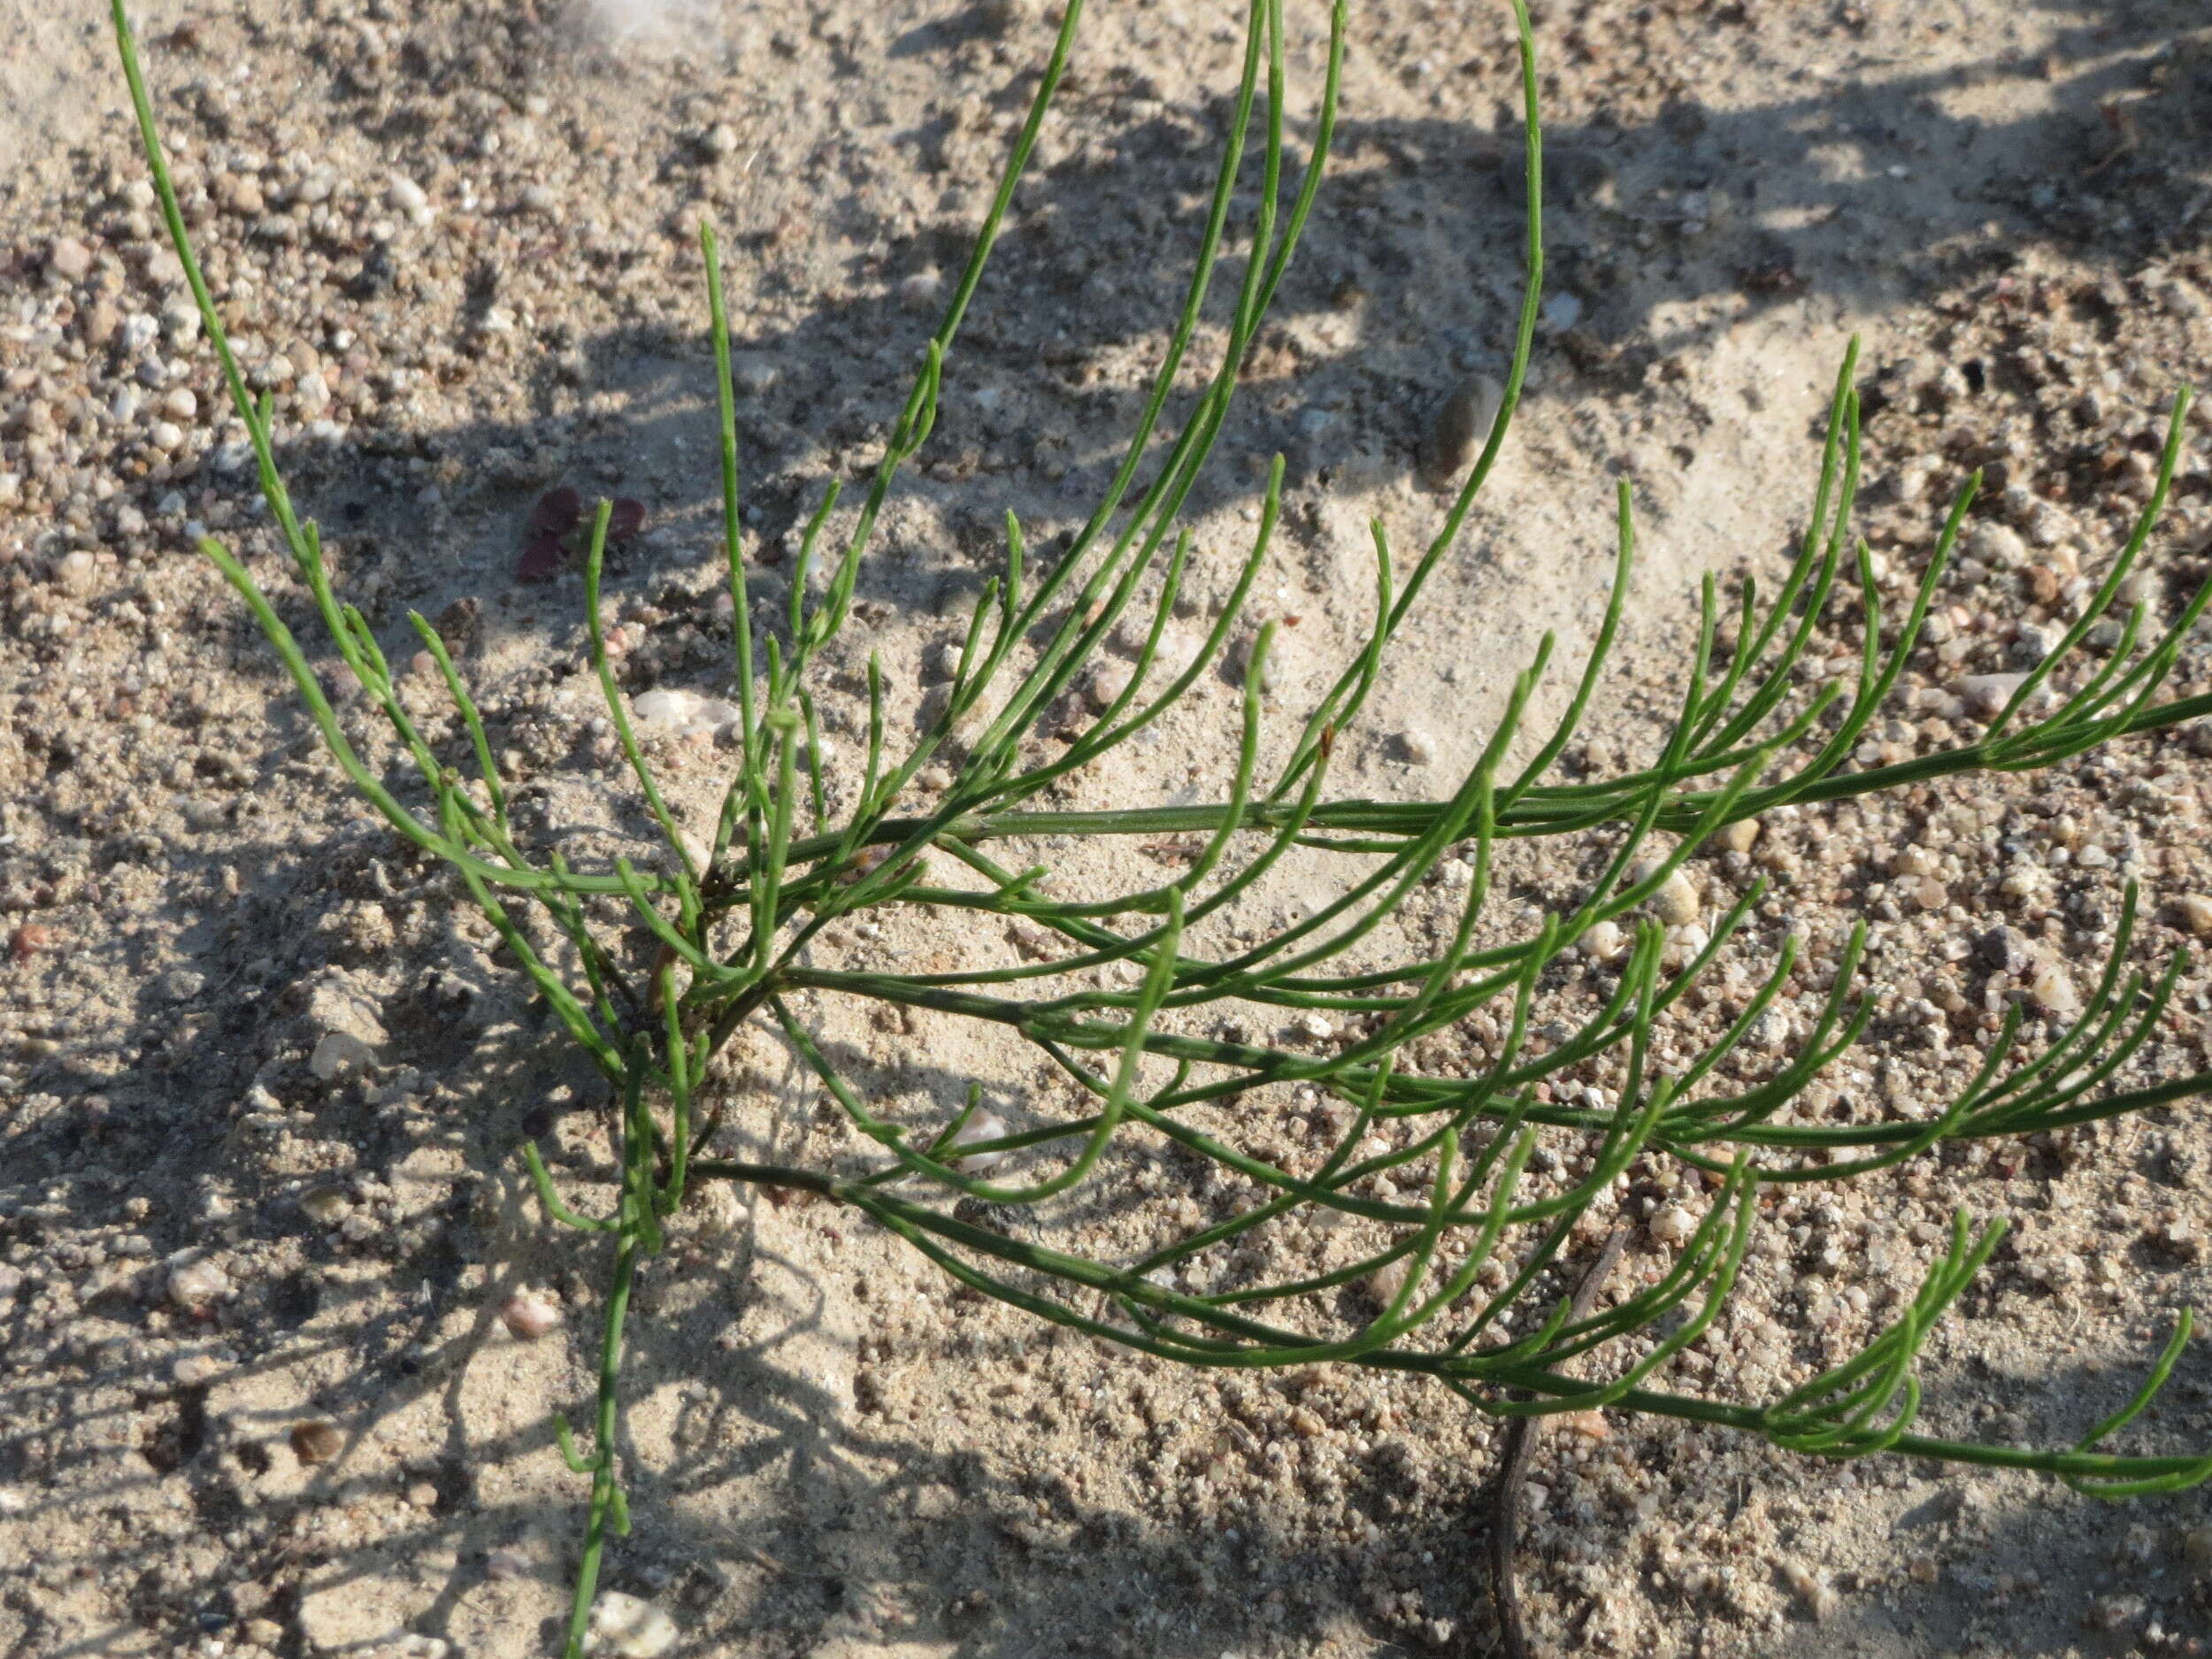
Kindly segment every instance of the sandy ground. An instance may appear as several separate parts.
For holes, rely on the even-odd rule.
[[[580,1103],[589,1080],[541,1024],[456,895],[343,793],[265,648],[219,578],[190,549],[204,526],[247,557],[290,616],[301,612],[158,232],[101,14],[0,0],[0,1655],[529,1655],[548,1650],[574,1546],[579,1486],[553,1451],[549,1414],[580,1415],[600,1263],[526,1202],[514,1148],[534,1115]],[[548,486],[642,500],[611,597],[632,692],[719,690],[710,366],[692,238],[699,216],[722,227],[731,266],[753,550],[772,595],[796,520],[879,443],[976,221],[1056,18],[1035,4],[730,3],[639,32],[630,13],[401,0],[148,5],[139,18],[177,172],[219,300],[349,595],[402,656],[410,608],[437,619],[465,663],[539,826],[612,846],[639,829],[583,677],[574,579],[523,588],[512,572],[531,503]],[[1802,524],[1833,373],[1863,335],[1870,478],[1862,522],[1894,588],[1915,579],[1945,504],[1969,468],[1991,487],[1894,712],[1868,741],[1896,757],[1971,738],[1960,678],[2030,661],[2124,538],[2177,385],[2212,386],[2212,38],[2199,7],[2110,3],[1563,4],[1540,7],[1555,205],[1551,289],[1523,424],[1359,733],[1342,746],[1346,793],[1433,796],[1547,628],[1571,664],[1604,602],[1613,479],[1634,480],[1643,516],[1637,599],[1591,736],[1568,757],[1601,772],[1647,754],[1690,644],[1705,569],[1771,581]],[[1205,1379],[1054,1335],[818,1206],[712,1208],[649,1275],[626,1440],[639,1526],[610,1566],[677,1619],[688,1654],[1176,1656],[1482,1653],[1494,1435],[1441,1391],[1367,1374]],[[1876,1460],[1812,1465],[1714,1433],[1619,1420],[1538,1451],[1530,1611],[1547,1651],[1641,1655],[2150,1654],[2211,1641],[2212,1517],[2200,1494],[2108,1509],[2040,1481]],[[1517,290],[1513,49],[1503,8],[1398,3],[1358,9],[1335,169],[1192,518],[1201,547],[1190,609],[1215,604],[1281,449],[1293,476],[1257,615],[1292,623],[1271,704],[1277,737],[1355,646],[1371,597],[1366,520],[1404,546],[1433,531],[1411,461],[1429,412],[1465,374],[1502,366]],[[1197,229],[1238,50],[1233,7],[1100,4],[949,373],[931,449],[895,498],[862,592],[863,641],[832,662],[849,690],[867,648],[909,723],[1006,511],[1036,543],[1081,523],[1141,399]],[[2049,1005],[2109,942],[2122,882],[2144,889],[2144,962],[2212,925],[2206,744],[2185,732],[2039,776],[1965,781],[1765,825],[1759,841],[1699,862],[1709,911],[1758,874],[1775,883],[1701,1029],[1794,928],[1813,943],[1763,1047],[1775,1053],[1820,997],[1855,917],[1872,924],[1882,1016],[1822,1107],[1939,1098],[2011,1000]],[[1978,1146],[1847,1192],[1801,1188],[1779,1203],[1742,1298],[1676,1384],[1763,1398],[1878,1328],[1960,1202],[2020,1227],[1928,1354],[1932,1421],[1948,1432],[2063,1444],[2124,1398],[2178,1308],[2205,1304],[2212,1136],[2188,1104],[2024,1147]],[[832,1027],[888,1095],[918,1112],[972,1078],[1046,1110],[1035,1059],[947,1022]],[[1078,780],[1071,803],[1204,799],[1219,793],[1234,694],[1210,683],[1114,777]],[[766,1039],[742,1038],[726,1078],[733,1143],[844,1159],[855,1146]],[[2200,423],[2137,597],[2169,612],[2207,573],[2212,497]],[[2196,970],[2130,1078],[2182,1076],[2205,1064],[2207,979]],[[2211,1371],[2193,1353],[2142,1443],[2212,1446]],[[945,922],[835,942],[856,961],[979,949]],[[547,1143],[575,1190],[600,1166],[588,1112],[562,1115]],[[496,1310],[521,1285],[568,1310],[561,1330],[513,1338]],[[680,803],[712,790],[716,752],[659,742]],[[1325,18],[1294,5],[1290,57],[1310,111]],[[1256,901],[1254,926],[1292,913],[1326,878],[1302,866]],[[375,1064],[334,1079],[308,1064],[333,1031],[361,1038]],[[1620,1204],[1652,1211],[1693,1194],[1652,1172]],[[1530,893],[1572,884],[1571,859],[1519,871]],[[1842,672],[1855,646],[1839,618],[1814,658]],[[856,738],[856,703],[829,711],[833,742]]]

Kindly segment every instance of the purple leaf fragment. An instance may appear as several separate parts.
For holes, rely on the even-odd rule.
[[[561,537],[575,528],[581,518],[582,507],[580,495],[576,489],[565,486],[548,492],[539,499],[531,515],[530,528],[541,536]]]
[[[609,524],[608,537],[611,541],[624,541],[635,535],[641,526],[645,514],[644,504],[635,498],[617,498],[612,504]]]
[[[516,579],[522,583],[540,583],[550,580],[558,574],[567,561],[568,550],[559,537],[550,534],[540,534],[533,538],[522,553],[516,567]]]

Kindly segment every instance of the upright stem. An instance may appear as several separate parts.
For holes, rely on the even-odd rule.
[[[584,1659],[586,1635],[608,1527],[611,1519],[618,1533],[626,1532],[626,1503],[620,1492],[615,1469],[619,1376],[624,1326],[641,1247],[635,1218],[627,1217],[618,1242],[605,1314],[596,1402],[592,1494],[588,1513],[583,1551],[574,1583],[565,1659]]]

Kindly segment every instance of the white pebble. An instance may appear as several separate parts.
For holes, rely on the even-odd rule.
[[[56,573],[59,586],[72,596],[82,597],[89,595],[97,585],[97,565],[95,556],[88,550],[78,549],[65,556],[58,563]]]
[[[1698,889],[1684,870],[1677,867],[1646,900],[1646,908],[1667,926],[1680,926],[1694,921],[1700,914],[1701,902]],[[1632,872],[1632,880],[1640,883],[1648,879],[1663,866],[1663,860],[1650,859],[1639,862]]]
[[[586,1647],[590,1653],[612,1655],[618,1659],[654,1659],[671,1651],[680,1639],[678,1628],[666,1612],[642,1599],[618,1592],[602,1592],[589,1617]]]
[[[1010,1132],[1004,1119],[987,1110],[979,1110],[971,1116],[952,1138],[951,1147],[957,1148],[987,1142],[1002,1138]],[[961,1156],[954,1161],[954,1167],[962,1173],[977,1174],[994,1167],[1006,1156],[1005,1150],[990,1150]]]
[[[1627,949],[1628,939],[1624,930],[1611,919],[1604,919],[1594,924],[1582,937],[1581,949],[1592,959],[1601,964],[1611,964],[1619,958]]]
[[[1436,757],[1436,749],[1433,741],[1427,732],[1417,727],[1407,727],[1397,733],[1396,747],[1404,759],[1416,766],[1426,766],[1432,764]]]
[[[180,447],[184,441],[184,434],[181,428],[172,421],[163,420],[155,423],[149,434],[150,440],[155,447],[164,451],[173,451]]]
[[[177,387],[165,393],[159,403],[163,412],[177,420],[189,420],[196,416],[198,410],[196,396],[189,388]]]
[[[167,1282],[167,1294],[173,1304],[188,1311],[196,1311],[230,1297],[234,1292],[229,1277],[219,1265],[195,1249],[180,1253],[181,1259],[173,1258]]]
[[[2045,960],[2037,966],[2028,986],[2029,995],[2037,1006],[2046,1013],[2062,1018],[2070,1018],[2080,1012],[2082,1005],[2078,989],[2067,971],[2055,961]]]
[[[632,701],[632,716],[641,726],[680,735],[695,733],[712,733],[741,718],[739,709],[726,702],[678,687],[649,690]]]
[[[1992,521],[1985,521],[1976,526],[1967,538],[1966,553],[1994,568],[2007,570],[2022,567],[2028,562],[2029,549],[2026,541],[2017,532],[2004,525]]]
[[[403,175],[393,174],[388,185],[385,200],[394,211],[403,213],[418,227],[427,226],[434,215],[426,194],[419,185]]]
[[[1678,1247],[1693,1236],[1698,1226],[1698,1217],[1687,1208],[1678,1204],[1670,1204],[1660,1209],[1650,1218],[1647,1228],[1654,1239],[1667,1245]]]
[[[319,1040],[309,1059],[309,1069],[317,1079],[328,1083],[356,1072],[374,1063],[375,1052],[363,1038],[345,1031],[329,1031]]]

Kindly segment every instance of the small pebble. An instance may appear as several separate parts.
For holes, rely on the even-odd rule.
[[[1417,470],[1421,481],[1433,491],[1453,488],[1486,440],[1502,407],[1502,394],[1495,380],[1479,373],[1463,381],[1440,404],[1431,419],[1417,452]]]
[[[2192,933],[2200,937],[2212,936],[2212,899],[2200,895],[2182,895],[2171,902],[2180,925]]]
[[[1435,744],[1427,732],[1417,727],[1407,727],[1398,733],[1395,741],[1399,754],[1410,764],[1418,766],[1431,765],[1436,758]]]
[[[589,1616],[586,1645],[587,1652],[613,1655],[615,1659],[657,1659],[672,1650],[680,1640],[679,1629],[667,1613],[643,1599],[618,1592],[602,1592]]]
[[[1993,521],[1985,521],[1976,526],[1965,539],[1965,554],[1995,569],[2010,570],[2024,567],[2030,559],[2030,549],[2024,537],[2010,526]]]
[[[349,1032],[333,1031],[325,1033],[318,1041],[309,1058],[309,1070],[319,1080],[326,1082],[337,1080],[360,1071],[374,1063],[375,1051],[364,1039]]]
[[[563,1320],[562,1309],[549,1297],[524,1289],[514,1294],[502,1306],[499,1316],[509,1333],[518,1340],[536,1340],[559,1326]]]
[[[1404,1289],[1411,1275],[1413,1259],[1409,1256],[1401,1256],[1376,1270],[1367,1277],[1366,1285],[1370,1296],[1379,1306],[1388,1307]]]
[[[1757,818],[1743,818],[1726,824],[1715,834],[1714,841],[1723,850],[1740,854],[1748,852],[1758,838],[1761,826]]]
[[[2016,976],[2023,974],[2034,958],[2032,941],[2019,928],[2006,925],[1989,930],[1977,941],[1977,949],[1984,964],[1990,969]]]
[[[2078,991],[2068,972],[2055,961],[2045,960],[2036,967],[2028,984],[2029,995],[2037,1006],[2046,1013],[2062,1019],[2079,1014],[2082,1005]]]
[[[388,182],[386,193],[386,204],[395,211],[406,214],[411,219],[428,212],[428,198],[423,188],[411,179],[400,174],[393,174]]]
[[[987,1142],[1004,1137],[1010,1132],[1006,1121],[989,1110],[977,1110],[952,1138],[951,1146],[956,1148]],[[1001,1162],[1007,1155],[1002,1148],[970,1154],[956,1158],[953,1166],[962,1173],[977,1174],[988,1170]]]
[[[311,1221],[319,1225],[333,1225],[343,1220],[352,1209],[351,1200],[342,1188],[334,1186],[319,1186],[308,1190],[298,1201],[299,1208]]]
[[[1113,706],[1126,692],[1132,677],[1127,668],[1117,664],[1108,664],[1100,666],[1091,673],[1085,684],[1085,699],[1094,712],[1102,714]]]
[[[58,582],[64,591],[77,598],[89,595],[98,585],[98,566],[95,556],[88,550],[78,549],[65,556],[57,567]]]
[[[50,244],[47,262],[50,272],[66,281],[75,282],[88,275],[92,263],[92,254],[83,242],[73,237],[62,237]]]
[[[1626,933],[1617,924],[1609,918],[1594,923],[1584,934],[1581,942],[1582,951],[1593,960],[1601,964],[1610,964],[1617,960],[1626,949],[1629,942]]]
[[[1653,1238],[1663,1244],[1679,1247],[1694,1235],[1698,1226],[1698,1218],[1690,1210],[1678,1204],[1663,1206],[1649,1219],[1648,1229]]]
[[[709,157],[718,160],[726,157],[735,150],[738,142],[734,129],[727,123],[718,123],[708,129],[701,140],[702,150]]]
[[[732,703],[680,688],[647,691],[632,701],[631,714],[638,726],[674,734],[712,733],[740,720],[741,712]]]
[[[223,1269],[195,1249],[181,1253],[184,1259],[173,1261],[167,1281],[167,1294],[173,1304],[188,1312],[198,1313],[234,1294],[232,1281]]]
[[[1701,897],[1697,887],[1686,872],[1678,867],[1670,873],[1645,902],[1647,910],[1668,927],[1683,926],[1696,920],[1701,911]],[[1662,866],[1663,860],[1640,860],[1632,873],[1632,881],[1640,883],[1649,879]]]

